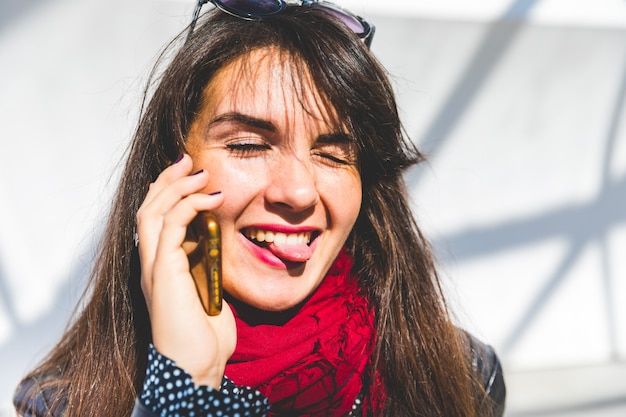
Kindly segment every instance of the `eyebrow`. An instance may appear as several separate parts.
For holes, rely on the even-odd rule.
[[[276,128],[274,124],[266,120],[262,119],[236,112],[229,112],[220,115],[210,121],[209,126],[220,123],[225,122],[233,122],[243,124],[247,126],[264,130],[271,132],[276,132]]]
[[[343,132],[332,132],[334,133],[322,134],[317,138],[316,142],[322,144],[352,144],[354,141],[352,137],[348,134]]]

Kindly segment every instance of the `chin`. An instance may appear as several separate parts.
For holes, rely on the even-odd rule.
[[[258,309],[270,312],[280,312],[288,310],[293,308],[300,304],[304,299],[306,297],[299,298],[289,297],[291,298],[279,299],[274,298],[270,300],[266,299],[258,300],[250,300],[247,304]]]
[[[299,305],[302,301],[306,299],[306,295],[303,296],[294,294],[286,294],[279,296],[274,295],[270,296],[260,296],[259,292],[252,294],[240,294],[229,292],[231,296],[232,296],[239,301],[253,308],[260,310],[271,312],[282,312],[293,308]]]

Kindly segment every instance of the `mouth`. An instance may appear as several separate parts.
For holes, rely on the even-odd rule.
[[[308,261],[311,258],[313,250],[310,245],[320,233],[319,231],[305,231],[289,233],[264,229],[256,227],[249,227],[242,231],[243,235],[251,242],[258,247],[270,251],[275,257],[287,262],[292,262],[300,263]]]

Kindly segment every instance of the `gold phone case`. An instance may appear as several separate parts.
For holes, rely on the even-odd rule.
[[[184,246],[189,259],[191,272],[202,304],[207,314],[212,316],[217,315],[221,312],[222,304],[221,242],[219,225],[213,215],[207,212],[202,212],[191,223]]]

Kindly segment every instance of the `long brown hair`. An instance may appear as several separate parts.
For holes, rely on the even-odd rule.
[[[66,416],[102,415],[107,416],[129,415],[145,374],[147,346],[151,338],[149,318],[141,291],[139,258],[132,241],[136,213],[147,191],[148,184],[185,149],[185,136],[200,106],[203,89],[218,70],[231,61],[257,48],[274,47],[307,67],[316,86],[341,123],[353,136],[359,150],[358,160],[363,187],[363,203],[359,217],[348,242],[355,257],[355,268],[376,312],[377,340],[373,361],[380,374],[386,395],[383,416],[475,416],[480,400],[462,335],[451,322],[443,299],[430,249],[411,215],[402,173],[423,158],[402,130],[392,89],[385,71],[363,44],[351,32],[325,13],[309,7],[289,6],[283,14],[270,18],[246,22],[222,13],[208,13],[190,39],[170,58],[168,67],[154,78],[148,89],[150,98],[139,123],[112,207],[90,282],[84,307],[45,361],[25,379],[38,381],[37,389],[53,395],[52,411],[65,409]]]

